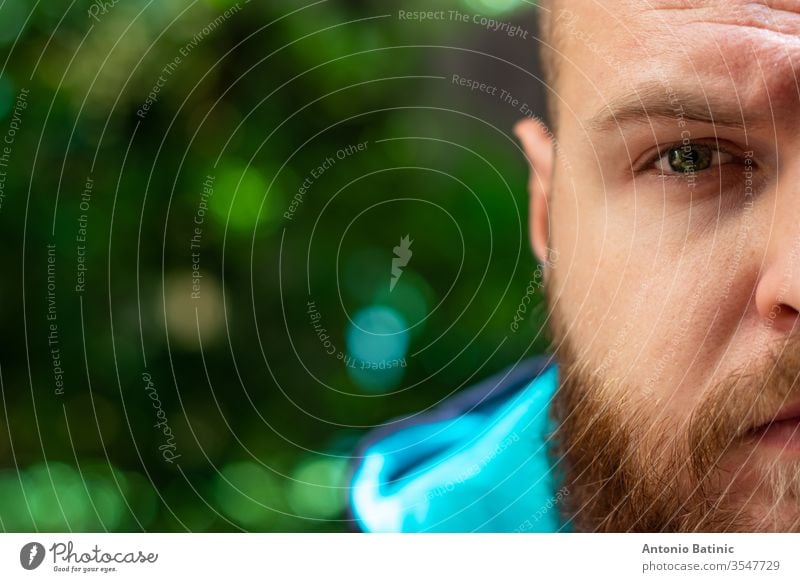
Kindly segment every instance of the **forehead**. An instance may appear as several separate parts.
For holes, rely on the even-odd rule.
[[[555,6],[552,17],[565,59],[561,63],[561,97],[577,115],[602,105],[622,94],[629,94],[641,86],[665,81],[680,90],[710,92],[721,98],[736,99],[743,109],[768,107],[772,109],[786,103],[796,103],[800,94],[800,80],[796,74],[800,68],[800,0],[613,0],[607,1],[575,0]]]

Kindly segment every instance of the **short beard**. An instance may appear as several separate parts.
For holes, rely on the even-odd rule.
[[[562,512],[575,531],[606,532],[669,532],[800,531],[800,464],[781,460],[768,465],[752,447],[756,438],[752,429],[800,394],[800,341],[792,340],[773,353],[764,366],[732,375],[708,389],[686,419],[657,420],[654,407],[633,400],[637,388],[606,377],[587,357],[580,357],[560,325],[564,320],[551,310],[551,328],[554,338],[554,352],[559,365],[559,387],[553,401],[552,413],[557,426],[553,441],[554,464],[568,492]]]

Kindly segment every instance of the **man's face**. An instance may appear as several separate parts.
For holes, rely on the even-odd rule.
[[[548,188],[549,245],[558,257],[548,276],[548,294],[563,385],[558,400],[565,474],[577,491],[572,501],[579,529],[787,530],[800,528],[800,381],[800,343],[796,342],[800,289],[800,75],[800,1],[613,0],[564,2],[552,15],[560,50],[557,96],[558,120],[553,179]]]

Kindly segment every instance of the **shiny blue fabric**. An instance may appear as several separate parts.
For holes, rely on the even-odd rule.
[[[548,409],[558,383],[556,365],[549,365],[532,381],[504,395],[490,406],[474,406],[449,418],[418,422],[376,439],[364,451],[351,483],[351,510],[361,530],[375,532],[553,532],[567,529],[560,519],[558,505],[567,492],[560,488],[549,461],[547,440],[553,428]]]

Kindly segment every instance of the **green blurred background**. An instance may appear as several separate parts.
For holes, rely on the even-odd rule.
[[[544,315],[526,233],[526,163],[510,129],[527,111],[543,116],[542,88],[535,60],[535,6],[520,0],[344,1],[119,0],[112,2],[4,0],[0,8],[0,223],[2,274],[0,297],[2,408],[0,419],[0,529],[8,531],[343,531],[351,529],[346,510],[348,468],[357,442],[372,427],[428,409],[471,383],[548,347],[539,329]],[[407,234],[412,241],[408,263],[391,288],[393,252]],[[400,18],[400,11],[445,10],[445,19],[421,22]],[[487,84],[481,92],[453,82],[453,75]],[[496,31],[482,17],[506,24]],[[518,330],[510,325],[524,304]]]

